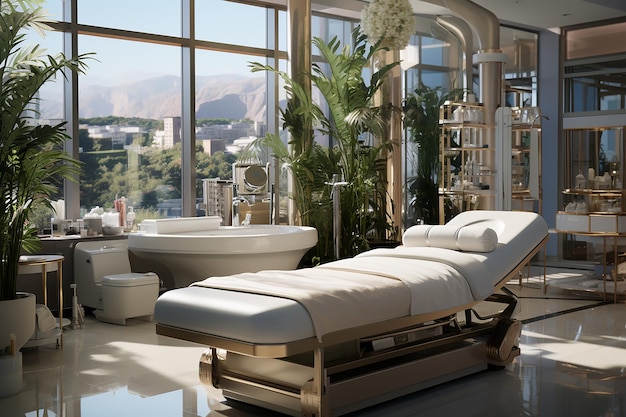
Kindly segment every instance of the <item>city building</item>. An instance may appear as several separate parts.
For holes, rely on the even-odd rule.
[[[222,152],[226,151],[225,141],[221,139],[205,139],[201,141],[202,145],[205,153],[212,155],[217,152]]]
[[[168,117],[163,120],[164,122],[164,130],[162,146],[160,146],[164,149],[168,149],[181,142],[181,117]]]

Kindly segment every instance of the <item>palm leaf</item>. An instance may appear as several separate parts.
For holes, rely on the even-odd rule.
[[[27,223],[34,210],[42,206],[50,207],[49,199],[57,190],[63,179],[75,180],[80,170],[79,162],[63,151],[64,143],[70,139],[65,130],[64,123],[53,125],[39,125],[33,105],[38,99],[38,92],[43,85],[66,70],[85,72],[87,54],[67,59],[62,53],[56,56],[46,55],[44,49],[37,45],[24,46],[26,39],[25,31],[30,28],[44,35],[48,29],[49,20],[40,0],[2,0],[0,4],[0,75],[2,82],[0,89],[0,217],[0,234],[4,237],[0,241],[0,300],[15,298],[19,256],[22,250],[32,251],[38,247],[39,241],[36,236],[36,230]]]
[[[385,188],[383,177],[387,161],[381,157],[391,144],[365,145],[364,137],[374,135],[380,137],[386,124],[384,111],[373,105],[374,95],[384,82],[385,74],[398,63],[391,64],[373,73],[369,80],[363,79],[363,72],[381,45],[367,45],[367,39],[358,28],[354,31],[352,47],[342,45],[336,37],[325,43],[321,38],[313,38],[313,44],[319,51],[323,63],[313,65],[311,71],[301,75],[323,96],[328,114],[324,113],[319,105],[313,102],[312,95],[303,85],[293,80],[285,73],[257,63],[251,64],[252,71],[272,71],[284,81],[288,101],[286,107],[280,110],[284,128],[290,133],[289,148],[275,135],[269,134],[259,142],[270,148],[274,154],[292,173],[298,195],[294,195],[303,224],[311,225],[317,228],[319,236],[317,255],[323,262],[334,258],[332,232],[333,216],[330,183],[334,173],[349,184],[341,190],[342,220],[342,256],[351,256],[367,248],[367,240],[370,235],[386,231],[391,227],[386,209],[377,202],[384,201]],[[323,148],[315,140],[316,131],[329,136],[333,142],[331,148]]]

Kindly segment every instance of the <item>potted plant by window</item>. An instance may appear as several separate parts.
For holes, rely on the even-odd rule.
[[[19,362],[19,386],[3,386],[14,379],[0,374],[0,395],[11,395],[13,389],[21,389],[21,357],[18,350],[33,334],[35,323],[35,296],[16,292],[20,254],[24,251],[33,251],[39,246],[35,228],[28,224],[28,220],[34,209],[42,205],[51,207],[49,199],[63,179],[75,178],[79,171],[79,163],[64,152],[63,145],[68,138],[63,123],[52,126],[37,123],[36,103],[41,86],[66,70],[83,72],[86,67],[84,55],[69,59],[61,55],[54,56],[46,55],[39,45],[25,46],[27,31],[35,31],[43,35],[49,28],[46,24],[48,19],[41,0],[2,0],[0,4],[0,74],[2,81],[0,85],[0,237],[0,327],[0,360],[15,375],[15,367],[7,362]],[[23,310],[18,306],[23,303],[28,304]]]
[[[416,158],[416,170],[413,176],[407,178],[406,190],[410,199],[407,210],[405,228],[422,221],[427,224],[439,224],[438,188],[440,140],[439,117],[440,107],[448,100],[458,100],[462,98],[466,90],[456,89],[447,92],[441,87],[429,87],[422,83],[404,99],[403,110],[404,114],[403,121],[404,126],[408,131],[408,140],[414,153],[408,155]]]
[[[258,63],[251,63],[252,71],[273,71],[284,80],[288,101],[285,109],[280,109],[284,128],[291,134],[288,146],[276,135],[268,134],[253,145],[268,147],[283,166],[290,170],[295,182],[294,199],[303,224],[315,227],[318,231],[317,260],[322,263],[336,258],[333,235],[333,216],[341,217],[339,258],[349,257],[368,249],[370,237],[385,236],[396,229],[385,206],[384,151],[390,149],[391,143],[372,144],[373,136],[381,138],[390,110],[375,106],[374,98],[385,79],[385,74],[400,63],[390,63],[378,69],[365,80],[363,70],[382,47],[380,42],[369,46],[366,36],[357,28],[353,33],[352,47],[342,46],[337,37],[326,43],[320,38],[313,38],[313,46],[318,50],[323,62],[313,65],[312,71],[303,74],[324,98],[326,113],[314,100],[310,92],[286,73]],[[333,213],[333,175],[343,184],[340,194],[340,213]],[[315,139],[316,134],[330,138],[332,146],[322,147]]]

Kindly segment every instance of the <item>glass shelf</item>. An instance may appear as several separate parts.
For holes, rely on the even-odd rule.
[[[440,109],[440,165],[442,170],[439,180],[439,217],[442,224],[460,212],[470,209],[508,209],[541,212],[541,116],[538,108],[508,109],[509,123],[501,124],[508,126],[508,130],[498,129],[484,123],[484,109],[481,104],[473,103],[446,102]],[[503,141],[493,140],[496,136],[495,129],[507,138],[507,146],[497,145]],[[510,172],[508,186],[503,186],[502,176]],[[510,202],[506,207],[505,198]]]

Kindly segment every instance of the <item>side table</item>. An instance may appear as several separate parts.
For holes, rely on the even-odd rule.
[[[43,304],[48,305],[47,288],[47,278],[48,272],[56,271],[57,281],[59,307],[58,320],[58,328],[48,336],[38,339],[31,339],[23,346],[28,347],[39,346],[52,343],[56,340],[57,346],[62,349],[63,345],[63,288],[62,281],[64,256],[60,255],[25,255],[20,257],[19,264],[19,274],[24,274],[41,273],[43,296]]]

